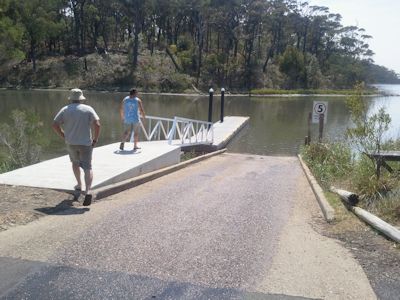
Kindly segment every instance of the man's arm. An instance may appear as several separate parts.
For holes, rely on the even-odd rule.
[[[93,123],[93,127],[94,131],[92,145],[93,147],[98,141],[98,140],[100,133],[100,126],[101,128],[100,122],[99,120],[95,120]]]
[[[54,121],[52,125],[53,130],[62,138],[64,139],[65,137],[64,132],[59,123],[55,121]]]

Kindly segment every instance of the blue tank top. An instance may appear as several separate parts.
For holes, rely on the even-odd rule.
[[[125,97],[123,101],[124,113],[124,123],[129,123],[127,124],[133,123],[137,123],[139,122],[139,118],[138,101],[137,97],[131,99],[128,95],[127,97]]]

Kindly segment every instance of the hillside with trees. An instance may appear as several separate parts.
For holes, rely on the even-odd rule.
[[[384,67],[375,65],[372,58],[374,54],[367,42],[372,38],[362,28],[342,25],[340,14],[330,12],[328,7],[309,5],[306,1],[292,0],[111,0],[1,0],[0,8],[0,85],[4,87],[56,87],[109,88],[135,85],[150,91],[182,91],[193,88],[204,89],[211,85],[216,87],[223,86],[233,91],[246,91],[262,88],[285,89],[343,89],[351,87],[358,81],[369,83],[400,83],[398,74]]]

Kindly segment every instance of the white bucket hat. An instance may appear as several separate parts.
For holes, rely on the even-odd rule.
[[[81,89],[75,88],[70,90],[70,96],[67,98],[72,101],[77,101],[86,100],[86,99],[83,95],[83,93]]]

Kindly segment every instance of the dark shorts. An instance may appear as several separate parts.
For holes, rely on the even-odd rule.
[[[76,145],[71,145],[67,144],[67,147],[70,159],[72,163],[78,163],[81,168],[85,170],[89,170],[93,168],[91,163],[92,159],[93,148],[92,146]]]
[[[140,125],[140,123],[138,122],[136,123],[124,123],[123,125],[124,131],[125,133],[132,132],[132,129],[135,133],[139,133]]]

